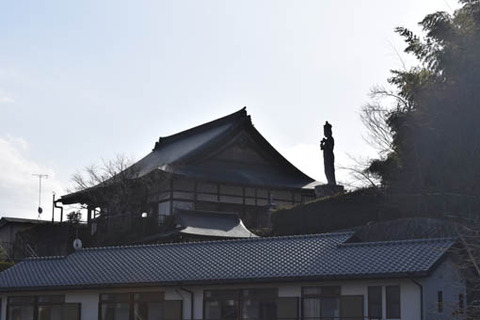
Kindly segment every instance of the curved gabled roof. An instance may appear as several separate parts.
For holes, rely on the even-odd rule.
[[[178,227],[181,227],[181,233],[198,236],[225,238],[247,238],[258,237],[246,228],[242,221],[236,213],[226,213],[202,211],[194,210],[176,209]]]
[[[158,169],[172,173],[191,176],[198,178],[204,178],[208,177],[213,180],[217,179],[241,184],[250,183],[269,185],[270,184],[287,187],[303,187],[315,181],[303,173],[282,156],[255,128],[252,123],[249,115],[247,115],[246,107],[225,117],[207,123],[167,137],[161,137],[150,154],[133,165],[138,169],[140,177]],[[198,163],[198,159],[204,159],[215,153],[230,142],[232,138],[242,130],[248,133],[257,145],[255,147],[262,152],[262,155],[271,161],[271,166],[277,167],[277,172],[268,172],[269,176],[262,175],[262,171],[269,171],[268,168],[256,168],[252,166],[244,165],[239,168],[234,168],[239,165],[234,163],[222,168],[215,166],[209,168]],[[262,177],[256,181],[251,171]],[[239,170],[244,170],[246,174],[236,174]],[[203,174],[206,169],[209,174]],[[279,176],[284,176],[282,180]]]
[[[157,171],[186,176],[191,178],[247,185],[272,186],[282,188],[311,188],[315,181],[303,173],[286,159],[255,129],[245,108],[229,115],[167,137],[161,137],[150,153],[129,168],[138,178]],[[208,162],[209,159],[230,144],[242,132],[253,142],[248,146],[266,161],[266,165],[258,165],[233,161],[213,164]],[[60,201],[64,203],[74,203],[83,191],[63,196]]]
[[[224,136],[230,134],[248,122],[251,126],[251,121],[249,116],[247,116],[245,108],[227,116],[198,126],[167,137],[160,137],[158,142],[156,142],[153,151],[132,166],[137,168],[140,176],[146,175],[154,170],[158,169],[173,173],[175,164],[187,161],[199,153],[205,148],[215,143]]]

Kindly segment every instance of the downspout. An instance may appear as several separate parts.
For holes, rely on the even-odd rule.
[[[419,287],[420,293],[420,313],[421,311],[420,319],[423,320],[424,318],[424,301],[423,286],[417,281],[412,277],[411,276],[410,280]]]
[[[55,210],[54,212],[55,208],[55,192],[53,192],[52,208],[52,224],[54,224],[54,216]]]
[[[181,286],[180,290],[184,291],[190,294],[191,306],[190,319],[193,320],[194,318],[194,295],[193,291],[186,289],[182,287]]]
[[[57,200],[54,202],[54,206],[55,208],[59,208],[61,211],[60,218],[60,222],[64,221],[63,220],[63,206],[57,206],[57,204],[60,200],[61,199]]]

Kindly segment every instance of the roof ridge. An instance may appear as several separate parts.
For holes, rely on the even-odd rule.
[[[291,235],[282,236],[260,237],[256,237],[236,239],[225,239],[219,240],[199,241],[185,242],[169,243],[149,244],[133,245],[129,245],[109,246],[97,247],[83,248],[79,250],[74,252],[89,251],[111,250],[114,249],[143,248],[154,247],[163,247],[190,246],[203,244],[222,243],[231,243],[233,242],[238,243],[245,242],[262,241],[266,241],[274,239],[278,239],[280,240],[284,239],[309,238],[316,237],[323,238],[344,235],[353,235],[353,232],[334,232],[330,233],[311,234]]]
[[[395,240],[381,241],[363,242],[359,242],[343,243],[337,245],[340,247],[350,247],[365,246],[388,245],[395,244],[418,243],[426,243],[446,241],[456,241],[457,239],[453,237],[440,237],[436,238],[429,238],[409,239]]]
[[[230,121],[237,118],[243,118],[247,119],[251,122],[250,116],[248,116],[246,111],[246,107],[243,108],[233,113],[228,115],[211,121],[191,128],[165,137],[160,137],[158,141],[155,144],[153,150],[158,149],[161,145],[175,141],[184,137],[191,135],[196,132],[202,130]]]
[[[37,257],[28,257],[23,259],[22,261],[31,260],[54,260],[63,259],[67,256],[41,256]]]

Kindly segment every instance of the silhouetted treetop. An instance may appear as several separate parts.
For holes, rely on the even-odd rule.
[[[395,99],[395,105],[379,118],[364,116],[366,122],[374,121],[373,125],[381,125],[380,120],[389,128],[391,136],[390,145],[382,157],[371,162],[368,170],[380,177],[384,186],[393,191],[414,193],[437,192],[450,192],[470,194],[478,194],[480,190],[480,124],[480,25],[480,1],[461,0],[462,7],[453,13],[439,12],[427,15],[420,23],[425,34],[422,38],[403,26],[395,30],[404,38],[406,44],[405,51],[418,59],[419,65],[409,70],[394,70],[388,81],[395,89],[388,94]],[[372,112],[372,105],[367,105],[364,109],[364,115]]]

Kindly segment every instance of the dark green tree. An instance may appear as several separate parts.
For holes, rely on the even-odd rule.
[[[387,81],[395,88],[392,92],[378,91],[376,93],[395,97],[395,107],[383,113],[384,123],[375,123],[388,129],[391,135],[389,148],[381,158],[371,162],[367,170],[379,176],[386,189],[395,192],[422,193],[458,193],[476,195],[480,194],[480,114],[480,0],[460,0],[461,7],[452,14],[437,12],[426,16],[420,23],[425,34],[422,38],[405,28],[397,28],[397,32],[403,37],[407,45],[405,51],[418,59],[420,65],[407,71],[392,71],[392,77]],[[371,106],[364,109],[364,117],[372,122]]]
[[[13,262],[8,260],[8,254],[6,250],[0,244],[0,272],[5,270],[9,268],[15,264]]]
[[[424,33],[423,38],[404,28],[395,29],[406,41],[405,51],[418,59],[419,65],[409,70],[395,70],[388,82],[394,87],[392,91],[377,89],[373,92],[376,98],[393,97],[394,107],[389,109],[373,102],[364,108],[363,118],[383,147],[380,158],[371,162],[367,170],[380,178],[385,191],[390,196],[388,205],[408,211],[417,206],[417,214],[456,216],[458,221],[459,251],[458,263],[469,275],[469,301],[476,300],[480,295],[480,163],[480,0],[460,0],[461,7],[452,14],[437,12],[426,16],[420,23]],[[473,304],[468,304],[469,319],[479,319],[480,308]]]

